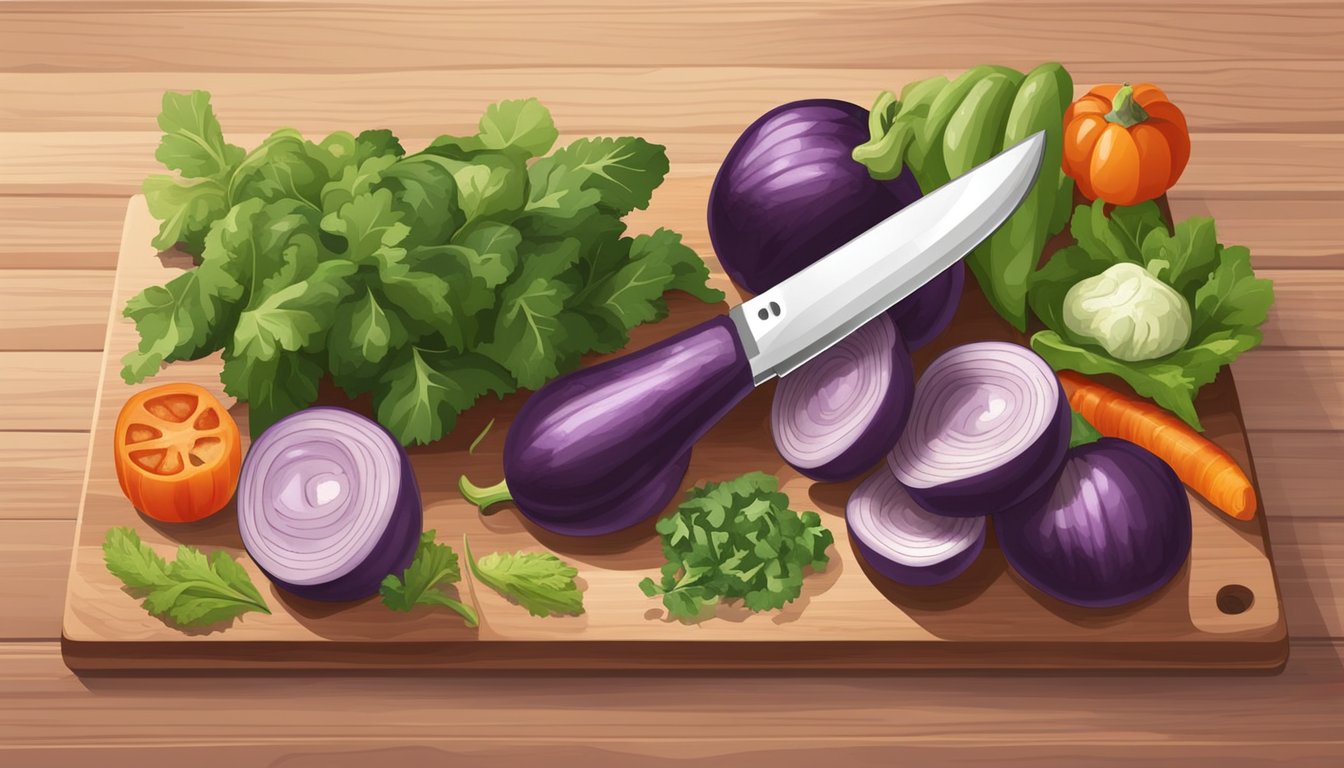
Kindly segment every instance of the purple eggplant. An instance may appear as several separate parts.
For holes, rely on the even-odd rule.
[[[599,536],[629,527],[660,513],[674,496],[688,466],[692,444],[753,389],[752,373],[732,320],[721,316],[649,348],[556,380],[529,397],[510,429],[504,443],[504,486],[481,490],[463,482],[464,497],[480,505],[511,497],[522,514],[540,528],[565,536]]]
[[[921,190],[908,168],[893,180],[875,180],[864,165],[852,159],[853,149],[869,140],[868,109],[836,99],[808,99],[784,104],[765,113],[744,130],[724,159],[711,188],[707,218],[710,237],[721,265],[736,284],[757,295],[768,290],[921,197]],[[947,327],[960,300],[965,269],[959,261],[891,309],[891,315],[911,351],[924,346]]]

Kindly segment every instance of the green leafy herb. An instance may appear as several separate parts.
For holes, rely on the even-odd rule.
[[[557,615],[579,615],[584,613],[583,596],[576,583],[577,569],[552,554],[539,552],[497,553],[486,555],[477,560],[473,558],[465,535],[463,541],[464,549],[474,576],[485,585],[525,608],[532,616],[542,617]]]
[[[461,576],[456,553],[447,545],[434,543],[435,531],[430,530],[422,533],[412,562],[400,576],[390,574],[381,582],[380,593],[384,604],[393,611],[408,612],[418,605],[444,606],[453,610],[463,617],[468,627],[476,627],[479,623],[476,611],[470,606],[448,596],[443,589],[457,583]]]
[[[638,586],[649,597],[660,595],[670,617],[693,619],[722,600],[741,599],[748,609],[755,612],[780,608],[800,596],[806,569],[823,570],[829,560],[826,550],[834,541],[832,533],[822,526],[818,513],[810,511],[800,514],[789,509],[787,496],[779,491],[777,479],[757,471],[723,483],[711,483],[689,490],[688,497],[671,516],[660,519],[656,526],[667,562],[662,568],[659,582],[646,577]]]
[[[109,571],[123,582],[130,592],[144,599],[142,605],[152,616],[165,617],[182,626],[200,626],[222,622],[252,611],[270,614],[269,608],[242,566],[224,551],[217,551],[208,558],[198,550],[184,545],[178,548],[176,559],[169,563],[142,541],[135,531],[126,527],[116,527],[108,531],[103,546],[105,564]]]
[[[1152,399],[1197,429],[1202,429],[1193,404],[1196,393],[1239,355],[1261,343],[1261,326],[1273,301],[1272,281],[1255,278],[1247,248],[1218,244],[1213,219],[1198,216],[1178,223],[1170,233],[1153,202],[1115,209],[1107,216],[1100,201],[1089,206],[1079,206],[1072,216],[1071,231],[1078,244],[1059,250],[1032,278],[1029,297],[1032,310],[1049,329],[1034,334],[1030,345],[1057,369],[1072,369],[1088,374],[1112,373],[1124,379],[1139,394]],[[1131,362],[1114,358],[1092,340],[1078,337],[1064,324],[1063,307],[1068,290],[1080,281],[1097,275],[1117,263],[1134,263],[1149,269],[1190,303],[1193,330],[1184,348],[1157,359]]]
[[[1102,437],[1101,433],[1077,411],[1071,411],[1072,423],[1069,444],[1070,448],[1094,442]]]
[[[494,553],[474,560],[465,535],[463,545],[468,564],[477,580],[527,609],[533,616],[574,615],[583,613],[582,595],[576,584],[577,569],[549,553]],[[476,609],[446,595],[443,589],[459,582],[461,577],[458,557],[451,547],[434,541],[436,531],[430,530],[422,534],[413,561],[401,576],[388,575],[380,587],[383,603],[395,611],[410,611],[417,605],[435,605],[447,607],[462,615],[469,627],[478,627],[479,621]]]
[[[143,187],[150,211],[162,224],[153,244],[162,249],[183,241],[191,253],[199,253],[208,227],[230,209],[228,181],[245,156],[241,148],[226,143],[205,92],[197,91],[188,94],[165,93],[158,124],[164,134],[155,156],[167,169],[179,171],[181,179],[166,175],[150,176]]]
[[[628,237],[622,217],[647,205],[669,168],[664,148],[633,137],[581,139],[551,152],[558,134],[548,111],[534,98],[488,106],[473,136],[440,136],[421,152],[408,154],[389,131],[337,132],[315,142],[290,129],[277,130],[249,153],[225,142],[207,93],[164,94],[158,159],[177,175],[153,175],[143,185],[151,212],[161,223],[155,247],[181,246],[199,265],[130,299],[124,311],[139,331],[140,345],[123,359],[122,377],[129,383],[141,382],[166,364],[223,351],[225,390],[248,404],[254,437],[280,417],[311,404],[325,375],[352,397],[371,392],[377,417],[403,444],[432,442],[455,428],[458,415],[486,395],[536,387],[576,366],[584,353],[612,351],[626,345],[630,328],[665,316],[664,292],[679,289],[707,302],[722,301],[723,293],[707,288],[708,269],[674,231]]]

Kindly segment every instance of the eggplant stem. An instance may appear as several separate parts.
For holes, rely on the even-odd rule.
[[[487,514],[487,509],[496,504],[513,500],[507,485],[507,481],[503,480],[494,485],[486,487],[477,486],[464,475],[459,478],[458,488],[460,493],[465,500],[477,506],[480,514]]]

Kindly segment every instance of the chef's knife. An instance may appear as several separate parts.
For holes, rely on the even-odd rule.
[[[519,510],[546,528],[560,533],[597,534],[623,528],[662,509],[679,488],[693,444],[757,385],[792,371],[883,312],[958,261],[995,231],[1028,196],[1042,161],[1045,137],[1038,132],[896,213],[782,283],[715,318],[643,350],[553,380],[530,396],[507,433],[504,454],[505,479]]]

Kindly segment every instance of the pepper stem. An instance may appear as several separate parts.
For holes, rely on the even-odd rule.
[[[459,479],[458,485],[460,493],[465,500],[477,506],[480,513],[485,515],[487,508],[495,504],[510,501],[512,497],[506,481],[502,480],[493,486],[481,487],[474,484],[463,474]]]
[[[1129,83],[1124,83],[1113,98],[1112,104],[1113,110],[1105,115],[1105,119],[1109,122],[1118,124],[1126,128],[1131,127],[1147,120],[1149,116],[1145,110],[1134,100],[1133,89]]]

